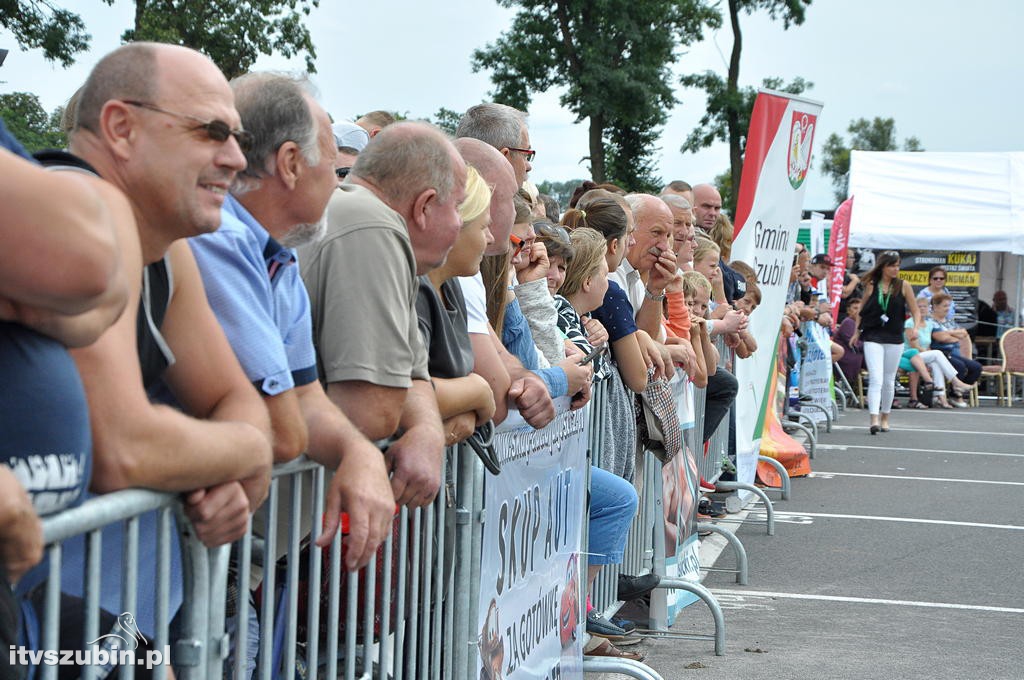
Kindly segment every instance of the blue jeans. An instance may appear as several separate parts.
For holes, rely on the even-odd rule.
[[[589,531],[587,565],[597,565],[616,564],[621,562],[630,526],[637,509],[638,495],[632,484],[621,477],[592,465],[590,483]]]

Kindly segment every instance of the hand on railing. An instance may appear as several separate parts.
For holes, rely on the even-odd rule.
[[[13,585],[20,577],[43,558],[43,540],[42,525],[32,505],[30,498],[18,480],[7,466],[0,464],[0,564],[5,568],[8,581]]]
[[[207,488],[195,490],[185,495],[184,502],[184,511],[191,521],[197,537],[206,547],[214,547],[236,541],[244,535],[248,524],[248,518],[251,512],[248,497],[241,483],[233,481]]]
[[[536,375],[531,373],[517,379],[512,382],[508,395],[524,420],[535,429],[541,429],[551,422],[555,416],[555,407],[544,382]]]
[[[339,472],[333,475],[326,490],[324,528],[316,543],[324,548],[331,544],[341,521],[346,543],[345,569],[354,571],[366,565],[390,532],[396,508],[392,485],[388,479],[384,457],[378,448],[368,441],[355,442],[345,451],[339,465]]]
[[[391,473],[391,484],[396,504],[412,507],[422,507],[433,501],[440,487],[441,458],[445,447],[445,436],[439,424],[425,424],[410,428],[389,446],[385,453],[385,461]]]

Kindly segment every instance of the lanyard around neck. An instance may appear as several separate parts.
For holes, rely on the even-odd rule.
[[[889,302],[891,298],[892,294],[891,287],[891,282],[886,286],[887,294],[883,297],[881,285],[878,290],[878,302],[883,311],[883,313],[887,313],[888,309]]]

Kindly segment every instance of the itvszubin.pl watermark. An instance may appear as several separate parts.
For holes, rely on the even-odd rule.
[[[125,612],[118,617],[112,632],[87,643],[85,650],[35,650],[24,647],[11,645],[9,649],[9,661],[11,665],[54,666],[99,666],[111,670],[117,666],[144,666],[149,670],[170,663],[170,647],[166,644],[163,649],[155,649],[138,650],[139,643],[144,641],[132,614]]]

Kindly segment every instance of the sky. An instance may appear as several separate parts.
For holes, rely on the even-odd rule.
[[[899,140],[915,135],[928,151],[1021,151],[1024,90],[1018,86],[1024,57],[1024,3],[1017,0],[978,0],[968,5],[950,0],[813,0],[803,25],[785,29],[762,13],[742,16],[743,46],[739,85],[758,86],[764,77],[804,78],[815,84],[804,96],[824,103],[813,145],[818,152],[831,132],[846,136],[846,127],[856,118],[893,117]],[[399,111],[413,117],[431,116],[442,106],[459,112],[490,97],[489,74],[471,72],[471,52],[495,40],[510,25],[513,12],[490,0],[379,0],[375,3],[323,0],[307,21],[317,50],[315,82],[326,110],[339,119],[378,109]],[[92,49],[67,70],[44,61],[38,51],[20,52],[10,34],[0,30],[0,46],[12,50],[0,72],[0,92],[25,91],[37,93],[48,111],[62,104],[84,80],[95,60],[118,45],[120,33],[132,23],[134,2],[117,0],[113,8],[98,0],[64,1],[57,4],[81,13],[92,36]],[[558,89],[534,96],[529,110],[531,146],[538,151],[530,179],[558,181],[587,177],[587,127],[560,105]],[[677,104],[663,130],[656,159],[659,175],[666,181],[681,179],[693,184],[709,181],[728,168],[728,147],[722,142],[698,153],[680,153],[679,146],[704,113],[703,93],[676,86]],[[725,76],[732,37],[726,16],[725,28],[706,32],[704,42],[685,49],[674,69],[676,75],[713,70]],[[834,209],[833,187],[814,158],[803,205],[807,209]],[[257,69],[302,70],[303,61],[264,56],[255,64]]]

